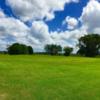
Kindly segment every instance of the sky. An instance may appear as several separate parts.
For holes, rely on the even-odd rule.
[[[76,52],[77,48],[76,46],[78,43],[78,39],[82,36],[93,33],[100,34],[100,0],[0,0],[0,50],[6,50],[7,47],[12,44],[17,42],[20,43],[32,46],[33,47],[35,51],[43,51],[46,44],[53,44],[62,45],[62,47],[69,46],[69,47],[73,47]]]

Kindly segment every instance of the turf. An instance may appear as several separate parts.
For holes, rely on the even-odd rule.
[[[100,100],[100,58],[94,58],[76,57],[72,57],[54,56],[34,55],[30,56],[26,55],[25,57],[24,55],[18,56],[0,55],[0,100]]]

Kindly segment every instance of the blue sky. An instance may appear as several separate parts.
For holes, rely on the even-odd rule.
[[[59,11],[55,12],[55,17],[56,15],[55,19],[54,19],[51,21],[47,22],[47,23],[49,26],[50,30],[53,30],[54,31],[58,29],[59,27],[61,30],[65,30],[66,28],[66,26],[62,26],[62,21],[67,17],[65,16],[69,16],[74,17],[78,19],[80,17],[84,6],[86,6],[86,5],[88,1],[89,0],[82,0],[78,3],[74,3],[66,4],[64,8],[64,11]]]
[[[75,47],[78,42],[78,39],[82,36],[89,33],[98,33],[99,35],[100,29],[100,4],[99,0],[41,0],[43,1],[37,0],[0,0],[0,45],[0,49],[2,50],[6,49],[6,46],[9,44],[16,43],[14,42],[24,43],[28,45],[30,45],[37,50],[43,50],[44,45],[49,44],[58,44],[63,46],[70,46],[75,48],[77,47]]]
[[[73,2],[69,4],[65,4],[64,10],[62,11],[58,11],[54,12],[55,14],[55,18],[54,19],[49,21],[45,21],[48,26],[49,26],[49,30],[52,31],[56,31],[57,29],[64,30],[66,29],[66,25],[62,25],[62,21],[67,17],[65,16],[69,16],[74,17],[78,19],[80,17],[84,6],[86,6],[86,5],[88,1],[89,0],[83,0],[79,1],[79,3],[73,3]],[[5,0],[0,0],[0,7],[4,12],[7,16],[13,17],[17,18],[16,14],[15,16],[14,13],[12,11],[11,7],[7,5]],[[30,25],[31,22],[29,21],[27,22],[25,23],[29,25]]]
[[[9,16],[13,15],[12,14],[12,12],[9,6],[8,7],[6,3],[5,2],[7,1],[3,0],[0,0],[0,7],[4,12],[6,14]]]

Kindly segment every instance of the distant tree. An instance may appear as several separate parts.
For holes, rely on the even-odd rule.
[[[30,50],[28,46],[27,46],[23,44],[15,43],[13,44],[6,49],[8,49],[8,53],[11,54],[30,54]]]
[[[99,54],[100,46],[100,35],[96,34],[91,34],[84,36],[79,39],[79,45],[78,43],[79,49],[78,54],[84,55],[89,57],[93,57]]]
[[[64,47],[63,52],[64,50],[64,55],[67,56],[68,56],[72,53],[73,49],[74,48],[68,47]]]
[[[62,51],[62,47],[59,45],[51,44],[47,44],[45,47],[45,51],[49,54],[53,55],[57,55],[58,53]]]
[[[28,50],[29,54],[33,54],[33,52],[34,52],[32,47],[30,46],[28,46]]]
[[[44,48],[46,52],[46,53],[51,54],[51,45],[48,44],[44,46],[46,47]]]

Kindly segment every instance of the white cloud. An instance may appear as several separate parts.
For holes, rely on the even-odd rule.
[[[2,17],[0,19],[0,46],[1,50],[2,50],[6,49],[7,45],[8,45],[15,42],[24,43],[28,45],[31,45],[35,50],[39,51],[43,50],[45,44],[59,44],[63,46],[69,45],[70,46],[75,46],[76,42],[77,42],[77,38],[79,37],[80,31],[77,30],[69,32],[70,31],[60,32],[49,32],[49,28],[48,27],[44,21],[33,21],[32,26],[33,27],[30,27],[26,26],[23,22],[17,19],[9,17],[5,17],[5,15],[2,11]],[[79,34],[77,34],[78,32]]]
[[[98,33],[99,32],[100,34],[100,3],[96,0],[90,0],[87,5],[88,6],[84,7],[82,14],[82,16],[80,18],[82,22],[82,23],[86,28],[87,26],[87,31],[90,32],[94,32]]]
[[[62,32],[64,31],[60,32],[49,32],[49,29],[47,25],[42,21],[34,21],[31,28],[28,27],[22,22],[21,21],[14,18],[4,17],[5,18],[0,18],[0,49],[1,47],[3,51],[7,46],[8,45],[15,42],[24,43],[28,45],[31,45],[34,49],[38,51],[42,51],[45,45],[48,44],[59,44],[63,46],[69,45],[70,46],[75,46],[77,42],[77,40],[80,36],[81,34],[80,30],[68,31]]]
[[[46,18],[48,20],[53,19],[55,17],[54,13],[55,11],[59,11],[64,9],[64,5],[67,3],[74,2],[78,2],[78,0],[6,0],[8,5],[10,5],[10,6],[12,9],[14,13],[17,17],[21,18],[21,20],[25,21],[30,20],[41,19]]]
[[[5,35],[3,34],[7,35],[7,34],[11,35],[11,34],[16,37],[21,37],[25,36],[28,31],[28,28],[25,24],[18,20],[13,18],[7,18],[3,17],[5,18],[0,18],[0,35]]]
[[[7,45],[15,42],[26,43],[28,44],[27,40],[28,42],[27,38],[29,34],[28,34],[30,29],[22,22],[21,21],[14,18],[6,17],[4,16],[3,18],[3,15],[0,19],[0,50],[3,50],[7,48]]]
[[[68,16],[67,16],[64,21],[63,24],[66,24],[67,22],[67,28],[70,29],[75,29],[78,25],[78,20],[75,18]]]
[[[8,47],[6,46],[15,42],[23,43],[25,44],[30,45],[36,50],[43,50],[43,46],[47,43],[51,43],[52,42],[52,38],[51,40],[50,35],[48,30],[48,26],[42,21],[34,21],[32,27],[30,27],[26,26],[23,22],[17,19],[9,17],[2,16],[0,19],[0,50],[4,50]]]
[[[74,47],[78,43],[78,39],[82,36],[86,34],[88,34],[88,32],[91,32],[100,33],[100,4],[98,1],[94,0],[90,0],[86,6],[87,7],[84,7],[82,14],[79,20],[81,20],[82,24],[83,25],[79,28],[77,28],[78,22],[79,21],[75,18],[71,17],[68,16],[64,21],[65,22],[68,24],[68,29],[74,29],[72,30],[68,30],[59,32],[57,31],[53,32],[49,32],[49,28],[45,22],[42,19],[46,17],[47,20],[49,20],[55,17],[54,12],[59,10],[63,10],[65,3],[74,2],[78,0],[39,0],[41,1],[35,0],[7,0],[7,2],[11,7],[13,11],[16,15],[17,16],[21,18],[21,20],[10,17],[5,16],[5,15],[1,9],[0,12],[0,49],[4,50],[8,44],[10,44],[14,42],[18,42],[28,44],[26,45],[31,45],[35,50],[39,51],[43,50],[44,45],[53,43],[55,44],[59,44],[63,46],[67,46],[66,45]],[[26,20],[32,21],[30,20],[34,20],[31,27],[29,27],[26,25],[25,25],[23,21],[28,21]],[[36,19],[41,19],[38,21],[36,21]]]
[[[42,21],[34,21],[31,28],[31,35],[36,38],[39,39],[40,42],[48,42],[46,43],[50,42],[49,43],[53,41],[51,40],[50,36],[48,26]]]

